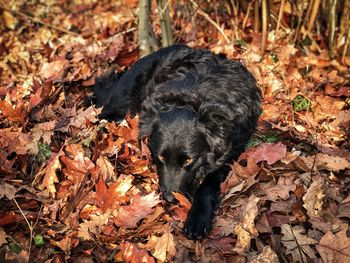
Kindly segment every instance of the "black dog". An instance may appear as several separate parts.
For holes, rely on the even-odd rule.
[[[225,178],[229,171],[225,164],[238,158],[255,129],[257,120],[260,114],[261,95],[254,78],[240,62],[227,60],[224,55],[216,55],[207,50],[199,49],[193,49],[183,45],[175,45],[158,51],[141,59],[122,75],[113,73],[98,79],[95,86],[95,94],[98,106],[104,106],[100,118],[119,121],[123,119],[129,110],[131,114],[140,113],[139,131],[139,139],[148,138],[148,145],[159,174],[160,189],[163,193],[165,199],[171,203],[176,202],[172,192],[181,192],[193,199],[193,204],[185,223],[185,233],[189,238],[200,239],[210,231],[214,211],[219,203],[220,184]],[[201,185],[199,179],[204,179]]]

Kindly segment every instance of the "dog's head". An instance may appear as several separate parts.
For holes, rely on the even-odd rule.
[[[171,203],[176,202],[172,192],[180,192],[192,198],[198,185],[195,180],[195,176],[199,168],[207,163],[207,154],[209,147],[204,134],[198,122],[196,113],[186,108],[175,108],[170,110],[162,112],[151,122],[146,122],[140,125],[140,136],[149,138],[148,143],[152,156],[157,168],[159,176],[159,181],[160,189],[163,193],[165,200]]]

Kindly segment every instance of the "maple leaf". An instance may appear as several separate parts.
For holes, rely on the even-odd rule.
[[[159,195],[154,192],[144,196],[138,194],[131,200],[131,204],[127,206],[123,206],[119,209],[113,211],[113,222],[120,227],[133,228],[137,227],[137,222],[144,218],[153,212],[153,207],[161,202],[159,198]]]
[[[84,240],[88,240],[92,239],[91,234],[95,235],[99,235],[101,233],[103,226],[107,224],[109,216],[110,216],[110,212],[107,212],[101,215],[92,215],[90,216],[90,220],[85,221],[79,225],[77,237],[79,237],[83,239]]]
[[[0,199],[1,199],[5,196],[8,200],[12,200],[15,196],[15,195],[18,190],[13,186],[7,183],[0,183]]]
[[[293,262],[307,262],[309,257],[313,260],[317,259],[316,258],[314,249],[309,246],[314,245],[318,243],[315,239],[308,237],[305,233],[305,229],[299,225],[292,227],[288,224],[283,224],[281,227],[282,236],[281,240],[283,245],[287,248],[286,254],[291,254],[293,258]]]
[[[258,212],[258,208],[257,203],[259,202],[260,198],[256,197],[253,195],[249,197],[248,202],[245,208],[245,212],[244,212],[242,217],[240,223],[236,225],[235,230],[235,232],[237,236],[237,242],[234,250],[238,253],[240,254],[243,252],[247,251],[250,247],[251,239],[253,236],[257,236],[257,231],[254,224],[255,217],[257,216]]]
[[[144,247],[152,251],[152,255],[159,260],[163,262],[165,262],[167,259],[170,260],[174,257],[176,253],[176,249],[173,236],[171,233],[171,229],[170,225],[166,226],[163,227],[167,230],[160,237],[154,236],[154,235],[150,237],[147,243]]]
[[[325,234],[321,239],[318,245],[315,246],[320,255],[324,263],[343,263],[350,262],[350,239],[347,235],[346,230],[343,230],[335,234],[330,231]]]
[[[154,263],[156,262],[154,258],[150,256],[148,252],[144,249],[140,249],[137,245],[130,242],[124,242],[120,244],[120,253],[122,254],[122,258],[124,262],[131,263]]]

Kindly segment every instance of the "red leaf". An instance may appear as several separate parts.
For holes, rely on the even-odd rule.
[[[279,142],[275,144],[267,143],[263,143],[261,144],[250,153],[249,156],[253,158],[256,162],[265,161],[270,165],[277,162],[278,161],[285,157],[286,153],[286,146]]]
[[[132,199],[131,204],[127,206],[123,206],[119,209],[113,212],[114,218],[113,220],[115,224],[121,227],[132,228],[137,227],[137,222],[144,218],[153,212],[153,207],[160,202],[159,195],[153,192],[145,196],[137,195]]]

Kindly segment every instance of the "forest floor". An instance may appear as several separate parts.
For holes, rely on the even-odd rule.
[[[179,194],[177,205],[166,205],[159,195],[157,175],[151,162],[146,148],[137,146],[138,119],[129,117],[119,124],[98,119],[99,109],[85,103],[97,76],[111,69],[124,70],[138,59],[136,4],[128,0],[129,8],[118,1],[77,2],[63,1],[0,1],[0,179],[0,262],[251,262],[350,262],[349,222],[350,218],[350,143],[348,138],[350,131],[350,57],[345,58],[345,63],[329,58],[325,42],[321,37],[297,47],[290,43],[288,30],[270,33],[265,54],[260,52],[261,34],[253,33],[249,20],[240,40],[227,45],[223,35],[202,17],[195,25],[185,12],[174,12],[173,19],[175,41],[225,54],[230,58],[242,60],[256,78],[264,97],[262,114],[257,131],[239,162],[232,163],[232,171],[221,187],[223,199],[214,221],[213,229],[208,237],[200,241],[187,240],[182,229],[191,204]],[[160,34],[159,20],[153,16],[156,36]],[[235,34],[231,29],[225,29],[225,33],[230,39]]]

